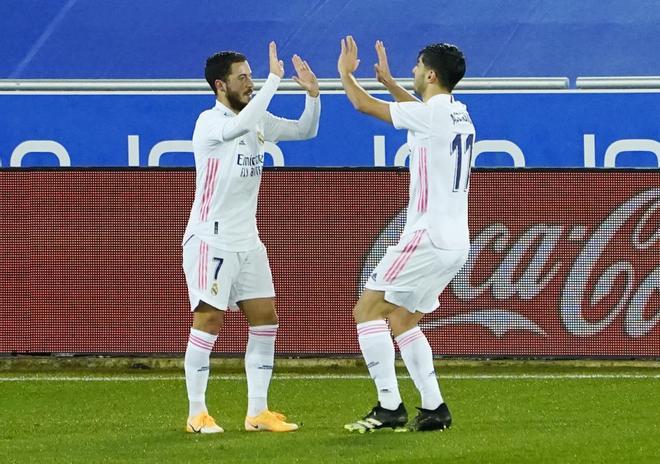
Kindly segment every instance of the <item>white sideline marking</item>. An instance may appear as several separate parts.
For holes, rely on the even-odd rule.
[[[444,375],[439,376],[439,380],[547,380],[580,379],[660,379],[660,374],[613,374],[523,374],[519,375],[511,374],[466,374]],[[40,381],[63,382],[123,382],[146,381],[183,381],[186,377],[177,375],[163,376],[80,376],[57,376],[23,375],[25,376],[4,377],[0,376],[0,382],[29,382]],[[370,379],[368,375],[334,375],[330,374],[308,375],[283,374],[274,376],[275,380],[345,380]],[[211,376],[211,379],[220,380],[245,380],[244,374]],[[398,378],[411,378],[407,375],[403,375]]]

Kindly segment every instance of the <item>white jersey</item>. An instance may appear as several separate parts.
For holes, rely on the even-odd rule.
[[[252,250],[261,245],[256,224],[257,200],[264,159],[264,141],[309,139],[317,134],[320,114],[320,98],[306,96],[305,109],[299,120],[289,120],[272,116],[266,109],[280,82],[279,76],[271,74],[257,94],[238,115],[216,100],[215,107],[201,113],[196,124],[192,140],[196,167],[196,192],[187,227],[183,239],[183,244],[194,235],[216,248],[237,252]]]
[[[402,236],[423,229],[428,231],[430,239],[435,246],[442,249],[464,249],[469,247],[468,210],[468,195],[472,153],[475,140],[475,130],[465,105],[454,100],[453,96],[448,94],[437,94],[425,102],[412,102],[390,103],[390,112],[395,128],[408,130],[407,142],[411,151],[409,164],[410,174],[409,202],[407,209],[407,219]]]

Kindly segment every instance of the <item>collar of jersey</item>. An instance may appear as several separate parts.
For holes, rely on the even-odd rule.
[[[236,114],[231,109],[227,107],[219,101],[217,100],[216,99],[215,108],[226,113],[226,115],[231,116],[236,116]]]
[[[448,103],[452,103],[454,102],[454,98],[452,94],[444,94],[440,93],[442,94],[437,94],[432,97],[426,102],[427,104],[439,102]]]

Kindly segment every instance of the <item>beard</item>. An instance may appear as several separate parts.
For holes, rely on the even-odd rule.
[[[241,101],[241,95],[240,93],[228,90],[225,95],[232,109],[233,109],[239,112],[245,107],[251,98],[252,97],[248,97],[248,102]]]

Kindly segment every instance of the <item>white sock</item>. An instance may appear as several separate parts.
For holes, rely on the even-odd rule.
[[[260,326],[254,326],[249,328],[248,339],[245,356],[245,369],[247,378],[248,390],[248,405],[247,416],[256,416],[264,410],[268,408],[267,403],[267,396],[269,385],[272,375],[274,360],[274,349],[275,341],[278,325],[264,325]]]
[[[377,320],[357,324],[358,339],[361,350],[371,376],[377,387],[379,402],[383,408],[394,410],[402,403],[399,391],[396,376],[394,360],[394,347],[387,323],[383,320]]]
[[[434,368],[432,351],[427,339],[418,326],[414,327],[395,338],[403,360],[412,379],[420,394],[421,398],[422,408],[433,410],[442,404],[443,400],[435,373]]]
[[[210,354],[218,336],[191,328],[184,360],[184,364],[189,404],[189,416],[193,417],[203,412],[207,412],[205,401],[205,395],[209,376],[210,364]]]

